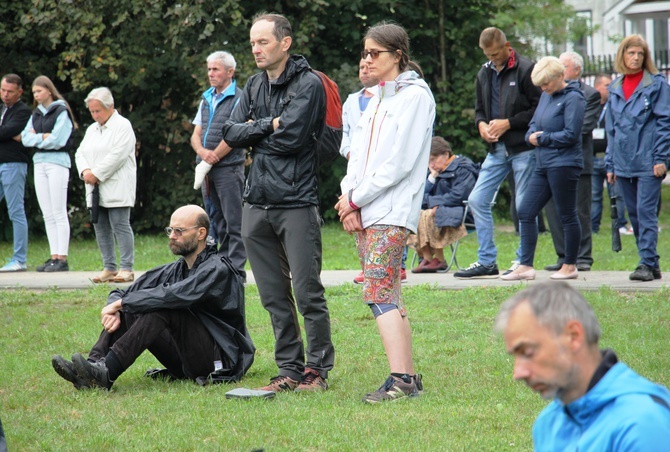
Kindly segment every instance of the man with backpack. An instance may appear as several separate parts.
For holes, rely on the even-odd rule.
[[[317,140],[328,126],[325,119],[327,98],[321,77],[314,73],[303,56],[288,54],[293,40],[290,22],[282,15],[262,13],[253,18],[250,41],[257,67],[264,71],[249,78],[238,104],[223,127],[223,138],[231,147],[251,147],[253,160],[245,186],[242,219],[242,237],[263,305],[270,315],[276,341],[275,358],[280,373],[262,390],[275,392],[290,391],[322,391],[328,388],[326,379],[334,363],[334,349],[331,339],[330,319],[320,275],[322,262],[321,223],[317,182],[318,153]],[[303,317],[307,342],[304,346],[295,305]]]

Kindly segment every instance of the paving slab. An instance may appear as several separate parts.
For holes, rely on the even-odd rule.
[[[51,290],[68,290],[88,288],[95,285],[92,280],[99,272],[87,272],[72,271],[68,272],[48,273],[30,272],[0,273],[0,289]],[[664,274],[662,279],[649,282],[629,281],[628,276],[630,272],[607,271],[580,272],[577,279],[567,281],[572,285],[581,290],[598,290],[604,286],[620,292],[653,291],[668,287],[670,274]],[[505,281],[498,279],[456,279],[451,272],[442,274],[416,274],[408,273],[408,280],[404,285],[409,286],[426,284],[440,289],[451,290],[459,290],[471,287],[501,287],[510,286],[523,287],[527,285],[550,280],[550,276],[553,272],[539,270],[534,281]],[[330,287],[352,282],[359,271],[355,270],[340,270],[336,271],[323,271],[321,276],[325,286]],[[247,276],[247,284],[255,284],[253,273],[249,272]],[[107,287],[128,287],[128,283],[119,284],[110,282]],[[136,271],[135,274],[138,278],[143,272]]]

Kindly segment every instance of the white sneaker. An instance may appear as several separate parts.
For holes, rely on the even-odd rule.
[[[634,232],[632,228],[633,227],[627,228],[624,226],[623,226],[619,228],[619,233],[622,235],[633,235],[634,233]]]
[[[0,269],[0,272],[20,272],[28,270],[26,264],[23,264],[16,261],[12,260]]]
[[[201,161],[197,166],[196,164],[195,172],[194,189],[200,189],[205,178],[213,166],[205,161]]]

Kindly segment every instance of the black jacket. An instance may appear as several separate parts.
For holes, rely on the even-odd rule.
[[[227,144],[233,147],[252,147],[253,162],[250,168],[244,192],[244,198],[247,203],[262,208],[293,208],[318,205],[316,136],[323,125],[325,110],[325,93],[319,77],[312,73],[304,56],[293,55],[288,58],[285,70],[277,80],[270,85],[266,72],[256,74],[248,80],[242,95],[229,120],[223,125],[223,136]],[[273,131],[272,119],[280,116],[280,126]],[[256,86],[261,86],[256,91],[251,89]],[[261,82],[256,81],[260,76]]]
[[[244,307],[244,286],[241,278],[227,259],[217,254],[215,246],[209,246],[198,255],[192,268],[189,270],[184,259],[149,270],[125,290],[118,289],[111,292],[108,299],[108,304],[122,298],[123,310],[132,313],[143,313],[166,309],[188,310],[197,316],[219,346],[223,358],[224,372],[234,380],[241,379],[253,362],[255,349],[246,329]]]
[[[594,145],[592,133],[597,124],[601,110],[601,97],[599,92],[594,88],[580,81],[579,87],[585,95],[586,103],[586,108],[582,131],[582,147],[584,163],[584,167],[581,174],[584,175],[592,175],[593,171],[593,163]]]
[[[6,111],[0,129],[0,164],[14,162],[29,163],[30,157],[28,149],[24,147],[20,141],[16,141],[12,138],[21,134],[31,116],[31,110],[25,103],[20,100]],[[0,103],[0,116],[6,107]]]
[[[490,61],[483,65],[477,76],[476,89],[475,122],[476,128],[482,120],[487,123],[493,119],[508,119],[511,127],[501,138],[510,154],[529,150],[533,148],[525,142],[525,135],[538,103],[541,93],[541,89],[533,85],[531,78],[534,63],[515,52],[501,72],[500,83],[500,118],[491,118],[491,83],[493,70]],[[494,147],[489,144],[489,153]]]

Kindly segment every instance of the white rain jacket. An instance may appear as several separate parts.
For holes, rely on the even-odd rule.
[[[352,190],[352,202],[361,209],[362,224],[364,228],[374,225],[390,225],[404,227],[416,233],[427,172],[435,111],[435,101],[428,85],[413,71],[402,72],[393,82],[384,82],[367,90],[374,94],[367,108],[361,117],[351,137],[351,154],[347,169],[347,174],[341,182],[342,193],[346,195]]]
[[[130,122],[115,110],[103,127],[96,121],[88,127],[84,137],[75,155],[76,166],[80,177],[85,169],[90,169],[99,180],[99,205],[106,208],[133,207],[135,203],[136,189],[136,171],[135,148],[136,139]],[[86,193],[87,207],[91,207],[93,186],[86,183]]]

